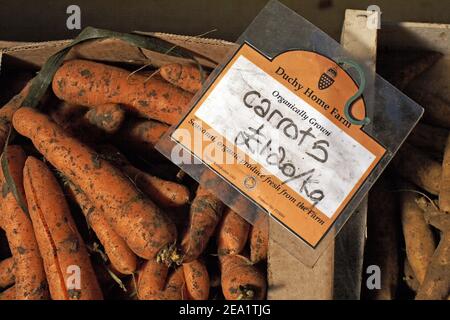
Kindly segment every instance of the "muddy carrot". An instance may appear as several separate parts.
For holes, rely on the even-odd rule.
[[[13,186],[8,184],[6,178],[7,173],[1,170],[0,177],[0,183],[2,187],[2,200],[1,205],[3,230],[5,230],[10,248],[15,262],[15,285],[16,299],[21,300],[34,300],[47,299],[49,295],[46,280],[43,263],[34,232],[32,222],[29,217],[27,212],[24,212],[22,208],[26,208],[26,203],[19,205],[13,193]],[[22,200],[26,201],[23,186],[23,171],[26,155],[20,146],[13,145],[8,147],[7,153],[2,155],[7,157],[9,168],[9,173],[14,182],[17,195],[20,195]]]
[[[0,288],[4,288],[14,284],[15,280],[15,264],[14,259],[11,257],[0,262]]]
[[[147,261],[143,268],[139,273],[137,293],[140,300],[182,300],[186,297],[184,276],[182,268],[178,268],[169,275],[169,268],[165,265],[152,260],[151,261]]]
[[[29,82],[23,89],[6,104],[0,109],[0,150],[3,150],[4,145],[6,141],[11,124],[11,122],[14,112],[19,108],[26,97],[28,93],[31,82]]]
[[[440,183],[439,200],[439,206],[440,210],[446,212],[450,212],[450,135],[446,142],[444,156],[442,164],[442,175]]]
[[[415,292],[417,292],[419,285],[420,285],[409,262],[406,258],[404,264],[404,280],[410,289],[414,291]]]
[[[227,208],[224,212],[222,220],[218,228],[218,237],[217,241],[218,251],[219,255],[226,254],[239,254],[243,249],[247,241],[250,228],[250,224],[238,214],[229,208]]]
[[[16,300],[16,288],[13,286],[0,293],[0,300]]]
[[[107,221],[102,211],[94,206],[83,191],[70,182],[68,182],[67,186],[71,194],[78,204],[79,205],[89,224],[94,231],[103,247],[113,267],[122,274],[132,274],[135,272],[137,265],[137,257],[131,250],[123,239],[119,237],[117,233],[112,228]]]
[[[181,242],[183,257],[183,262],[190,262],[198,258],[205,248],[216,227],[220,220],[224,206],[220,200],[206,189],[200,186],[192,203],[190,210],[189,224]]]
[[[450,129],[450,115],[448,111],[449,110],[450,102],[446,99],[436,93],[433,93],[423,89],[424,88],[420,86],[418,86],[413,88],[409,88],[406,92],[411,98],[424,107],[425,111],[424,113],[423,120],[426,123],[434,126],[438,126],[443,128]]]
[[[393,161],[394,168],[401,176],[427,191],[438,196],[439,193],[442,173],[442,167],[440,163],[434,160],[425,153],[414,147],[409,144],[405,143],[398,152]]]
[[[262,261],[267,260],[267,256],[269,243],[269,219],[265,213],[259,213],[259,215],[253,226],[251,230],[250,237],[250,259],[253,263],[257,263]]]
[[[96,106],[111,103],[122,104],[124,108],[140,116],[151,119],[155,119],[170,124],[176,124],[187,110],[192,95],[164,81],[154,78],[148,79],[141,75],[132,75],[126,70],[86,60],[72,60],[67,62],[57,70],[52,83],[53,90],[57,97],[72,104],[78,104],[86,106]]]
[[[188,92],[195,93],[201,89],[202,85],[202,77],[199,67],[192,64],[181,64],[176,63],[172,64],[168,64],[163,66],[158,70],[162,78],[176,86]]]
[[[131,165],[127,165],[123,167],[125,172],[136,184],[138,188],[146,194],[158,205],[164,208],[177,207],[183,206],[189,202],[190,193],[187,187],[181,184],[156,177],[146,173]]]
[[[95,152],[74,138],[67,134],[47,117],[35,110],[28,108],[21,108],[14,114],[13,121],[15,129],[21,134],[31,139],[35,147],[44,155],[47,160],[85,193],[94,206],[102,210],[108,221],[119,236],[123,238],[134,252],[143,258],[152,259],[164,248],[174,242],[177,236],[175,226],[155,204],[141,194],[127,177],[118,169],[103,159]]]
[[[156,177],[149,174],[133,166],[120,151],[113,146],[109,145],[105,145],[98,148],[98,150],[105,159],[109,160],[122,169],[126,174],[136,185],[139,189],[147,195],[159,206],[165,208],[171,208],[183,206],[189,202],[190,192],[188,188],[181,184]]]
[[[125,112],[119,104],[110,103],[92,107],[84,116],[84,117],[88,123],[109,134],[115,133],[120,127],[125,119]]]
[[[246,257],[239,255],[226,255],[220,257],[221,269],[221,279],[222,289],[225,299],[230,300],[261,300],[265,298],[267,285],[265,277],[262,274]]]
[[[32,221],[40,251],[42,256],[52,299],[57,300],[90,300],[102,299],[102,293],[99,286],[84,243],[77,230],[64,195],[56,179],[46,165],[36,158],[28,157],[24,169],[24,186]]]
[[[209,295],[210,282],[209,275],[207,269],[205,265],[201,260],[195,260],[189,263],[184,263],[182,266],[184,272],[184,276],[186,283],[186,289],[189,299],[194,300],[207,300]]]
[[[406,254],[411,267],[419,283],[423,282],[427,269],[436,247],[432,231],[427,223],[426,223],[423,212],[416,202],[416,194],[409,192],[403,192],[401,196],[401,216],[406,248]]]
[[[151,154],[155,151],[154,147],[160,140],[170,127],[167,125],[153,120],[131,119],[132,120],[127,120],[119,131],[115,136],[115,140],[122,146],[126,148],[130,148],[134,151],[138,152],[141,154]]]
[[[416,297],[417,300],[443,300],[449,298],[450,286],[450,215],[444,213],[439,217],[440,223],[432,225],[439,228],[441,232],[441,238],[436,250],[434,253],[426,273],[425,278],[418,290]]]

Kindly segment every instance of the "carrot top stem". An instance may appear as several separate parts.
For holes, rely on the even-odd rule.
[[[180,252],[179,248],[177,247],[176,243],[171,243],[173,244],[168,245],[162,249],[161,249],[156,258],[158,263],[162,263],[168,266],[171,266],[172,264],[181,265],[182,263],[183,257]]]

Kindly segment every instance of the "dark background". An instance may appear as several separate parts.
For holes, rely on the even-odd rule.
[[[209,34],[210,37],[232,40],[236,39],[268,0],[105,0],[0,0],[0,40],[19,41],[39,41],[71,38],[78,34],[79,30],[70,31],[66,27],[66,9],[71,3],[81,7],[81,27],[92,26],[126,32],[135,30],[148,31],[159,31],[182,34],[196,35],[217,28],[216,32]],[[370,3],[379,5],[383,13],[383,20],[394,21],[450,22],[450,0],[290,0],[283,0],[283,2],[338,40],[346,7],[365,10]]]

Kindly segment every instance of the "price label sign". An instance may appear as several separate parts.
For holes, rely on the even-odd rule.
[[[347,101],[358,92],[358,86],[346,70],[330,58],[312,51],[293,50],[284,52],[272,58],[267,57],[249,44],[244,43],[201,96],[191,110],[171,134],[171,139],[201,161],[312,247],[317,245],[385,154],[387,149],[374,138],[346,118],[344,108]],[[361,97],[352,105],[352,116],[362,120],[366,115],[365,100]]]

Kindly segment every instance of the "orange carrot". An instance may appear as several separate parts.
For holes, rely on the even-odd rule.
[[[183,272],[183,268],[179,268],[175,270],[169,275],[168,274],[169,268],[165,265],[152,260],[151,261],[147,261],[139,275],[137,294],[140,300],[182,300],[186,298],[184,274]]]
[[[265,298],[266,292],[266,279],[252,264],[247,258],[239,255],[226,255],[220,257],[221,267],[221,279],[222,289],[225,299],[230,300],[261,300]]]
[[[184,263],[182,266],[184,272],[184,276],[186,283],[186,288],[188,295],[189,299],[194,300],[207,300],[209,296],[210,281],[209,276],[207,269],[205,265],[201,260],[195,260],[189,263]]]
[[[174,225],[156,205],[140,193],[129,179],[119,170],[103,159],[95,152],[66,133],[46,116],[31,108],[21,108],[14,114],[13,121],[15,129],[21,134],[31,139],[35,147],[44,155],[46,159],[87,195],[94,206],[102,210],[106,218],[118,235],[124,239],[132,250],[138,255],[144,258],[151,259],[157,255],[160,250],[173,243],[176,238],[176,230]]]
[[[4,145],[6,141],[10,129],[12,117],[14,113],[21,105],[28,93],[31,83],[30,81],[23,89],[6,104],[0,109],[0,150],[3,150]]]
[[[115,140],[122,146],[126,148],[130,148],[134,151],[144,154],[153,154],[155,150],[154,147],[170,127],[168,125],[152,120],[133,119],[126,121],[120,130],[115,136]]]
[[[189,189],[185,186],[181,184],[159,178],[160,177],[153,176],[131,165],[130,163],[122,153],[113,146],[110,145],[100,146],[99,151],[105,159],[110,160],[117,166],[121,168],[126,174],[136,185],[139,189],[147,195],[159,206],[166,208],[171,208],[183,206],[189,202],[190,194]]]
[[[254,264],[267,259],[268,246],[269,242],[269,221],[268,217],[264,213],[260,213],[260,214],[252,228],[250,238],[250,259]]]
[[[13,286],[0,293],[0,300],[16,300],[16,288]]]
[[[57,97],[70,103],[88,106],[96,106],[111,103],[121,104],[127,109],[142,117],[154,119],[170,124],[174,124],[178,122],[183,114],[187,111],[192,95],[164,81],[154,78],[148,79],[141,75],[132,75],[126,70],[86,60],[72,60],[67,62],[57,70],[53,79],[52,88]]]
[[[2,200],[1,205],[3,230],[5,230],[15,263],[15,283],[16,299],[21,300],[39,300],[48,298],[48,291],[43,262],[41,257],[31,221],[27,213],[21,209],[27,205],[24,203],[20,206],[14,196],[12,186],[7,184],[6,173],[1,169],[0,178],[0,183],[2,187]],[[26,201],[23,186],[23,171],[26,155],[20,146],[9,146],[6,154],[1,155],[7,157],[9,168],[9,173],[14,182],[17,195],[20,195],[23,201]]]
[[[199,256],[204,250],[208,242],[221,218],[223,208],[223,204],[220,200],[207,190],[200,186],[192,203],[190,210],[189,224],[181,243],[183,254],[183,262],[191,262],[198,258]]]
[[[109,134],[115,133],[120,127],[125,119],[125,112],[119,104],[110,103],[92,107],[84,116],[88,123]]]
[[[250,224],[238,214],[229,208],[227,208],[224,213],[221,223],[218,228],[218,251],[219,255],[228,254],[239,254],[243,249],[247,241],[250,228]]]
[[[151,297],[153,297],[163,290],[164,288],[169,270],[169,267],[164,264],[159,263],[155,260],[148,260],[143,266],[138,275],[137,292],[138,298],[141,300],[147,300]]]
[[[30,157],[25,161],[24,174],[24,185],[31,217],[37,240],[43,260],[52,299],[57,300],[81,300],[102,299],[102,293],[99,286],[84,243],[78,232],[63,193],[56,179],[46,165],[36,158]]]
[[[202,76],[198,67],[194,65],[190,64],[181,64],[176,63],[172,64],[168,64],[163,66],[158,70],[162,78],[176,86],[188,92],[195,93],[201,89],[202,85]]]
[[[177,207],[183,206],[189,202],[190,193],[187,187],[181,184],[156,177],[146,173],[131,165],[127,165],[123,167],[125,172],[136,184],[138,188],[146,194],[158,205],[164,208]]]
[[[119,237],[106,220],[102,211],[94,206],[83,191],[70,182],[68,182],[68,188],[71,194],[80,207],[88,222],[94,231],[103,247],[113,267],[121,274],[132,274],[135,272],[137,265],[137,257],[131,250],[123,239]]]
[[[0,262],[0,288],[4,288],[14,284],[15,280],[15,264],[14,259],[11,257]]]

